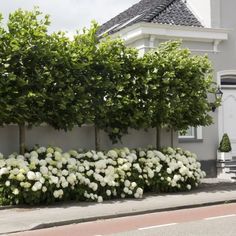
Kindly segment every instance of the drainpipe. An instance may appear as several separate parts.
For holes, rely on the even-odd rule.
[[[221,41],[219,40],[214,40],[213,47],[213,52],[215,53],[219,52],[218,49],[218,45],[219,45]]]

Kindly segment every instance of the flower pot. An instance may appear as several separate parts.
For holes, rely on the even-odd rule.
[[[220,161],[225,161],[232,160],[232,153],[230,152],[217,152],[217,160]]]

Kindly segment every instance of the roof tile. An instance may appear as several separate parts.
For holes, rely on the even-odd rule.
[[[157,23],[162,24],[180,25],[198,27],[202,27],[202,25],[193,13],[189,9],[185,3],[181,0],[142,0],[126,10],[105,23],[101,26],[98,33],[101,34],[106,32],[110,34],[114,33],[124,28],[139,22]]]

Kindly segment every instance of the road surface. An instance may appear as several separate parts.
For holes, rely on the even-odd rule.
[[[27,232],[22,232],[15,234],[10,234],[13,236],[64,236],[103,236],[107,235],[122,236],[194,236],[236,236],[236,203],[220,205],[188,209],[139,215],[105,220],[100,220],[92,222],[83,223],[38,230]]]

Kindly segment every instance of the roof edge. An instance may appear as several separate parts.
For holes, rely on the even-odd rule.
[[[144,38],[149,36],[153,36],[157,38],[170,39],[168,40],[175,39],[180,39],[192,41],[205,42],[216,42],[216,41],[220,42],[224,40],[228,40],[228,33],[232,31],[231,29],[215,28],[208,28],[194,27],[184,26],[172,25],[152,23],[147,23],[141,22],[143,23],[137,23],[121,30],[121,31],[117,32],[110,36],[113,38],[120,37],[125,40],[127,44],[131,43],[138,39]]]

